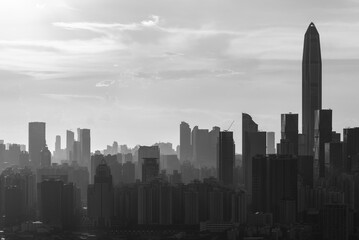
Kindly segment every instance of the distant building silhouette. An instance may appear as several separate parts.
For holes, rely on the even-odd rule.
[[[235,144],[233,138],[233,132],[226,131],[222,131],[219,135],[218,144],[218,164],[217,162],[218,179],[219,181],[226,185],[232,185],[234,184],[233,177],[234,170],[235,154]]]
[[[157,163],[159,166],[160,156],[160,151],[158,146],[140,146],[138,150],[138,157],[136,173],[136,179],[138,179],[142,180],[143,174],[142,167],[143,169],[144,159],[147,158],[153,158],[157,159]]]
[[[45,146],[46,142],[46,124],[43,122],[30,122],[29,125],[29,152],[30,160],[33,166],[36,168],[40,167],[41,155],[40,157],[41,151]]]
[[[266,132],[258,132],[258,125],[253,121],[251,116],[245,113],[242,113],[242,143],[243,165],[245,177],[244,180],[245,185],[248,195],[247,194],[248,199],[247,204],[251,205],[252,193],[252,160],[254,156],[259,155],[266,155]]]
[[[74,132],[70,131],[71,130],[67,130],[66,133],[66,148],[67,156],[67,160],[70,161],[70,162],[74,160],[73,157],[74,140]]]
[[[354,127],[356,128],[345,128],[343,131],[344,152],[344,167],[346,172],[351,172],[354,170],[359,170],[359,127]]]
[[[324,110],[316,110],[314,117],[315,122],[314,131],[314,162],[315,178],[321,177],[321,178],[325,177],[325,143],[328,143],[332,141],[332,110],[322,109]]]
[[[145,182],[150,182],[159,176],[159,166],[158,159],[156,158],[143,158],[142,171],[142,181]]]
[[[45,146],[41,151],[40,155],[41,159],[40,166],[43,167],[50,167],[51,165],[51,160],[52,156],[51,153],[48,148],[46,144]]]
[[[304,40],[304,44],[302,64],[302,132],[305,137],[305,155],[313,155],[314,139],[314,111],[322,109],[322,66],[319,34],[314,24],[311,22],[305,34]]]
[[[298,156],[298,114],[294,114],[291,113],[287,114],[281,114],[281,139],[286,141],[288,143],[289,147],[290,150],[285,152],[283,151],[279,154],[290,154]]]
[[[94,226],[101,227],[107,227],[111,226],[111,221],[114,214],[114,191],[112,181],[112,177],[111,172],[109,167],[104,160],[101,164],[97,166],[95,175],[94,180],[94,184],[90,184],[88,187],[88,214]]]
[[[275,144],[275,132],[267,132],[266,135],[266,154],[274,154],[276,153]]]
[[[91,150],[91,142],[90,129],[81,129],[79,130],[80,134],[80,142],[81,152],[81,156],[79,164],[82,166],[90,166]]]
[[[188,124],[185,122],[181,122],[180,127],[180,159],[181,163],[185,161],[191,161],[192,159],[192,154],[191,135],[191,130],[189,124]]]

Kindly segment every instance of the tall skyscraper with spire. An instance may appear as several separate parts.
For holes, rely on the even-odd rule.
[[[322,65],[321,58],[320,41],[319,34],[314,24],[311,22],[305,34],[304,40],[304,44],[302,64],[302,132],[305,138],[305,155],[313,155],[314,139],[314,111],[322,109]]]

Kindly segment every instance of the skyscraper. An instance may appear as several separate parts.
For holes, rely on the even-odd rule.
[[[150,182],[156,178],[159,174],[159,168],[158,159],[156,158],[143,158],[142,173],[142,181],[145,182]]]
[[[233,183],[233,172],[234,168],[235,152],[235,146],[233,138],[233,132],[223,131],[225,132],[220,132],[219,136],[218,145],[218,165],[217,169],[218,173],[218,180],[227,185],[232,185]]]
[[[180,127],[180,161],[182,162],[186,161],[190,161],[192,157],[191,137],[191,130],[189,125],[185,122],[181,122]]]
[[[88,214],[94,226],[103,227],[111,225],[111,221],[114,214],[114,192],[111,172],[109,167],[103,159],[101,164],[97,166],[95,175],[94,180],[94,184],[90,184],[88,187]]]
[[[142,168],[144,163],[144,159],[147,158],[151,158],[156,159],[158,165],[159,165],[160,155],[160,150],[158,146],[140,146],[140,148],[138,150],[138,160],[137,165],[138,163],[136,178],[142,180],[143,180],[142,177],[143,176],[142,172]]]
[[[289,143],[291,151],[286,154],[298,155],[298,114],[294,114],[290,113],[288,114],[281,114],[281,140],[285,140]]]
[[[332,141],[332,110],[325,109],[321,110],[315,110],[315,116],[314,139],[314,158],[315,178],[320,177],[324,177],[325,173],[325,143],[328,143]]]
[[[319,34],[314,24],[311,22],[305,34],[304,40],[304,44],[302,64],[302,132],[305,137],[305,155],[313,155],[314,137],[314,111],[322,109],[322,67],[321,58],[320,43]]]
[[[243,159],[244,177],[245,187],[248,193],[248,204],[251,204],[252,186],[252,158],[258,154],[262,155],[266,154],[266,132],[258,132],[258,125],[253,121],[251,116],[245,113],[242,113],[242,149]]]
[[[29,125],[29,154],[32,165],[37,169],[40,165],[40,161],[41,157],[40,154],[41,150],[45,147],[46,143],[45,136],[46,130],[46,126],[44,122],[30,122]]]
[[[80,165],[84,166],[88,166],[90,165],[91,151],[91,144],[90,129],[81,129],[80,132],[80,140],[81,152]]]
[[[67,160],[72,161],[74,160],[73,157],[74,138],[74,132],[73,132],[69,130],[67,130],[66,133],[66,148],[67,156]]]
[[[40,156],[41,156],[41,160],[40,164],[41,168],[46,167],[50,167],[51,165],[51,153],[46,145],[41,151]]]
[[[267,132],[266,135],[266,147],[267,145],[266,152],[268,154],[275,154],[275,132]]]

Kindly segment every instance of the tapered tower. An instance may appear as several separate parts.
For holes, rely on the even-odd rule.
[[[320,41],[319,34],[314,24],[311,22],[305,34],[304,40],[304,44],[302,64],[302,132],[305,137],[305,149],[306,155],[313,155],[314,141],[314,114],[315,110],[320,110],[322,107],[322,65],[321,58]]]

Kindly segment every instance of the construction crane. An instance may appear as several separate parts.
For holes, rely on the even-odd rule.
[[[231,124],[230,125],[227,130],[224,131],[227,132],[231,129],[231,128],[233,125],[235,121],[233,120]]]

